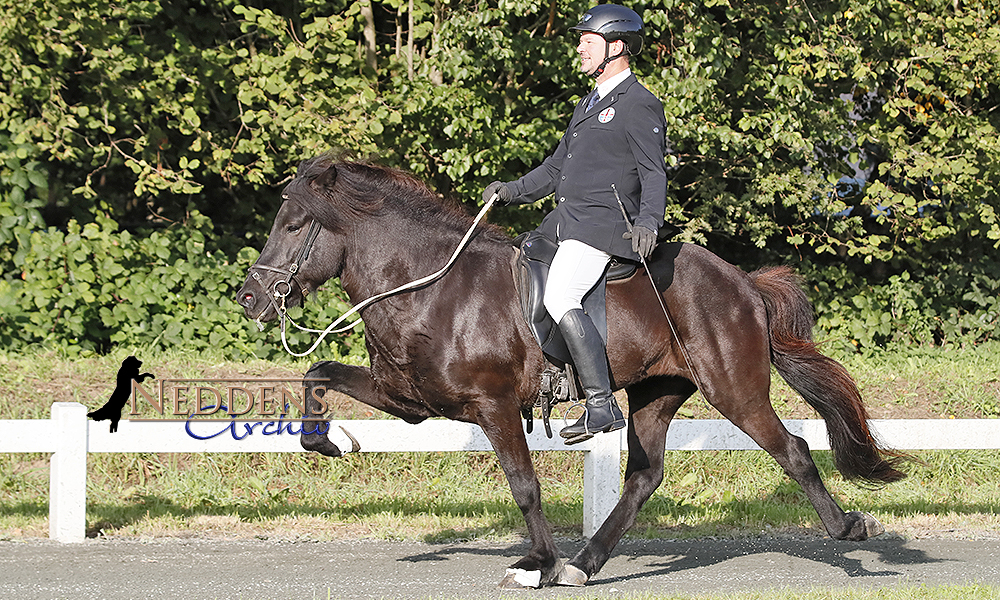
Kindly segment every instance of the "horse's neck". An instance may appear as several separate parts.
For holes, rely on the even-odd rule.
[[[363,226],[354,228],[341,277],[341,284],[354,304],[430,275],[445,266],[461,241],[462,233],[432,228],[403,218],[371,220]]]

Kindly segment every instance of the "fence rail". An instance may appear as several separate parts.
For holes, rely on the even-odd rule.
[[[88,421],[83,404],[54,402],[50,419],[20,420],[0,420],[0,453],[52,452],[50,474],[49,537],[62,542],[80,542],[85,538],[87,453],[95,452],[177,452],[192,453],[215,452],[303,452],[297,436],[278,426],[256,427],[249,436],[237,423],[237,437],[226,431],[209,439],[197,439],[186,432],[184,422],[143,422],[121,421],[117,433],[110,433],[106,422]],[[344,427],[360,442],[362,452],[414,452],[493,451],[485,435],[477,425],[433,419],[414,426],[398,420],[332,420],[331,425]],[[547,439],[540,421],[536,421],[533,433],[528,435],[529,450],[584,452],[584,536],[591,537],[616,504],[620,493],[621,455],[627,449],[624,431],[599,435],[586,442],[567,448],[558,437]],[[902,450],[937,449],[1000,449],[1000,419],[953,419],[945,420],[871,420],[871,426],[887,446]],[[756,443],[726,420],[679,420],[671,423],[666,450],[760,450]],[[784,425],[793,434],[805,439],[812,450],[829,450],[823,420],[785,420]],[[194,433],[203,436],[223,430],[219,423],[208,432],[200,421]]]

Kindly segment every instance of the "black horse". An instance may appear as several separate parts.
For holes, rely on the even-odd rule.
[[[306,377],[330,380],[327,386],[413,424],[436,416],[480,425],[492,444],[532,538],[530,551],[511,568],[540,573],[540,583],[582,585],[600,570],[640,509],[662,481],[666,433],[674,414],[699,385],[706,400],[759,444],[801,485],[831,537],[862,541],[884,531],[870,514],[843,511],[827,492],[804,440],[788,433],[769,402],[770,364],[826,421],[836,466],[845,477],[876,484],[898,481],[900,455],[881,448],[868,429],[866,411],[854,381],[840,364],[818,352],[812,340],[813,310],[792,270],[782,267],[759,270],[749,275],[695,244],[673,243],[659,245],[648,262],[657,292],[644,272],[607,286],[608,356],[615,388],[628,391],[628,458],[622,497],[603,525],[575,557],[562,567],[551,529],[542,511],[540,490],[520,419],[535,404],[546,360],[522,317],[512,274],[513,241],[496,227],[481,227],[444,277],[433,284],[374,303],[363,310],[370,369],[327,361],[313,364]],[[321,156],[302,163],[287,188],[267,242],[237,298],[249,319],[277,319],[280,306],[296,304],[326,281],[336,276],[354,304],[433,272],[446,262],[473,221],[464,212],[444,205],[423,183],[400,171]],[[336,458],[342,451],[323,434],[302,434],[302,447]],[[686,360],[654,294],[661,294],[690,360]]]

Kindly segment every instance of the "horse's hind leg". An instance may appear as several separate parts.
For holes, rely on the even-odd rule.
[[[322,417],[327,411],[323,399],[327,390],[333,389],[368,405],[398,417],[410,423],[418,423],[433,415],[418,405],[405,404],[389,398],[377,388],[370,369],[329,361],[315,363],[305,375],[305,403],[307,420],[303,421],[300,442],[304,449],[333,457],[341,457],[345,452],[358,451],[357,441],[345,431],[330,430],[330,422]],[[330,440],[331,433],[335,435],[334,440]]]
[[[769,378],[767,385],[743,387],[739,398],[722,394],[715,394],[712,398],[712,404],[725,416],[747,434],[776,460],[788,476],[799,483],[819,516],[826,530],[832,538],[859,541],[884,533],[882,526],[872,516],[858,512],[845,512],[833,499],[823,483],[805,440],[789,433],[774,411],[768,396]]]
[[[663,481],[664,453],[667,430],[676,411],[696,389],[688,380],[657,378],[627,388],[630,413],[628,424],[628,456],[623,493],[618,503],[593,537],[563,569],[555,583],[562,585],[582,586],[603,567],[624,533],[633,525],[638,512]]]
[[[520,414],[516,411],[500,413],[492,410],[489,417],[480,416],[479,423],[492,445],[508,481],[514,499],[524,516],[531,541],[531,547],[527,555],[512,565],[506,577],[500,582],[500,586],[506,588],[539,587],[549,582],[555,577],[559,563],[559,553],[549,524],[542,511],[541,490],[533,465],[524,433],[521,427]]]

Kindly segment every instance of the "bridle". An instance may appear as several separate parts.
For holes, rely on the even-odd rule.
[[[294,280],[303,291],[305,289],[300,282],[295,281],[295,276],[301,266],[308,257],[322,226],[313,218],[306,237],[293,262],[286,270],[257,263],[250,267],[250,275],[263,289],[267,290],[258,271],[270,271],[286,276],[284,280],[279,279],[271,287],[268,297],[270,303],[275,309],[280,319],[281,340],[284,348],[290,355],[301,358],[314,352],[329,333],[341,333],[351,330],[363,320],[359,318],[345,326],[336,329],[352,315],[373,303],[406,290],[415,289],[431,283],[442,277],[454,263],[471,238],[476,228],[496,201],[498,196],[495,192],[482,208],[449,260],[442,268],[432,274],[371,297],[359,303],[332,323],[324,330],[310,329],[297,324],[287,315],[286,300],[292,289],[291,284]],[[302,353],[295,353],[288,345],[286,334],[286,320],[302,332],[319,333],[319,337],[308,350]],[[264,331],[264,324],[260,321],[263,310],[254,320],[260,330]],[[285,288],[278,289],[283,283]]]
[[[282,321],[282,330],[284,330],[284,321],[287,317],[286,299],[292,290],[292,282],[297,283],[302,291],[306,288],[295,277],[300,267],[308,258],[317,237],[322,227],[314,218],[310,224],[306,237],[296,254],[294,259],[287,269],[283,269],[255,262],[249,269],[250,275],[263,289],[267,289],[258,271],[269,271],[284,275],[285,279],[277,279],[272,286],[267,296],[270,304],[275,310]],[[259,330],[263,331],[264,326],[260,319],[263,309],[255,320]],[[278,289],[283,285],[285,289]]]

